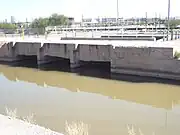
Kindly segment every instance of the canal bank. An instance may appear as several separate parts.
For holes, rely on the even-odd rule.
[[[1,115],[0,113],[0,134],[3,135],[64,135],[50,130],[48,129],[46,129],[37,125],[34,125],[21,120],[17,119],[7,116]]]

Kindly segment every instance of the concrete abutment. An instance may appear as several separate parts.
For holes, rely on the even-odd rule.
[[[62,63],[63,66],[63,62],[65,62],[64,65],[66,62],[66,65],[68,60],[69,66],[71,68],[75,68],[79,66],[79,60],[77,59],[78,53],[75,48],[75,44],[67,44],[51,43],[44,43],[42,47],[39,49],[38,56],[38,64],[41,65],[42,65],[50,63],[56,62],[58,61]]]

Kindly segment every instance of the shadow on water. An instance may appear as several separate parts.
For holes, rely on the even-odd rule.
[[[4,61],[0,61],[0,64],[3,65],[7,65],[13,67],[20,67],[33,68],[37,69],[38,67],[37,60],[37,56],[20,56],[16,57],[20,60],[16,61],[8,62]]]
[[[84,76],[96,77],[99,78],[111,79],[110,68],[110,62],[85,62],[81,61],[80,64],[81,66],[82,64],[81,68],[76,69],[78,70],[73,71],[79,75]]]
[[[169,79],[165,79],[153,77],[147,77],[134,75],[120,74],[111,74],[111,79],[125,81],[135,83],[154,83],[169,84],[176,85],[180,85],[180,81]]]
[[[58,60],[56,65],[55,63],[56,61],[52,62],[50,62],[46,64],[44,64],[38,67],[40,70],[47,71],[56,71],[67,72],[71,72],[71,70],[69,66],[65,64],[65,65],[58,64]]]
[[[110,63],[97,63],[95,62],[91,63],[85,62],[81,62],[81,67],[74,70],[70,69],[70,64],[68,60],[64,59],[60,59],[47,63],[49,64],[44,64],[40,66],[39,67],[36,60],[35,62],[35,57],[31,57],[31,59],[27,58],[28,59],[23,59],[23,61],[13,62],[0,62],[0,64],[6,65],[14,67],[22,67],[39,69],[45,71],[59,71],[63,72],[76,73],[77,75],[84,76],[94,77],[99,78],[116,80],[129,82],[136,83],[156,83],[167,84],[180,85],[180,81],[173,80],[169,79],[163,79],[152,77],[145,77],[133,75],[121,74],[112,74],[110,71]]]
[[[34,68],[38,68],[37,64],[38,66],[37,61],[37,56],[26,56],[22,55],[24,56],[18,56],[18,57],[20,60],[16,62],[13,62],[15,63],[11,66],[15,67],[19,67]]]
[[[46,71],[56,71],[67,72],[71,72],[70,65],[70,61],[69,59],[65,59],[57,57],[46,56],[45,58],[48,63],[42,64],[37,67],[40,69]]]

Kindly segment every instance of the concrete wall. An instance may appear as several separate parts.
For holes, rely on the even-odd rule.
[[[102,62],[110,62],[111,56],[111,50],[112,46],[110,45],[86,45],[80,44],[79,47],[79,59],[82,61],[95,61],[99,62],[97,61]]]
[[[159,71],[173,73],[179,73],[180,75],[180,61],[174,60],[162,60],[146,58],[142,59],[134,58],[135,59],[130,59],[112,60],[112,67],[119,68],[135,69],[144,70],[155,71]]]
[[[12,42],[6,42],[8,43],[4,42],[1,42],[0,45],[0,60],[3,61],[11,61],[15,60],[15,56],[16,57],[14,53],[13,44]]]
[[[0,57],[11,57],[12,55],[12,43],[1,43],[0,48]]]
[[[41,43],[37,43],[27,42],[16,42],[14,46],[14,50],[16,55],[24,55],[28,56],[37,55],[39,51],[40,46],[41,48]]]
[[[42,63],[49,62],[44,59],[46,55],[47,56],[56,57],[67,59],[71,60],[70,61],[70,64],[72,64],[72,67],[75,67],[78,63],[79,62],[77,52],[75,48],[75,44],[67,44],[51,43],[46,43],[40,48],[38,56],[38,61]]]
[[[157,75],[159,77],[162,75],[158,73],[167,74],[171,74],[178,75],[180,80],[180,61],[173,59],[173,49],[171,48],[158,48],[156,47],[152,48],[153,47],[147,48],[140,48],[130,47],[132,48],[124,47],[117,47],[112,50],[111,55],[112,60],[111,63],[111,72],[118,73],[124,73],[126,74],[128,72],[135,75],[145,75],[145,72],[151,72],[148,76],[155,76]]]
[[[112,45],[98,45],[78,44],[77,49],[75,44],[50,43],[44,43],[41,48],[41,43],[23,42],[17,42],[13,47],[13,42],[10,43],[1,43],[0,50],[0,60],[8,61],[9,60],[17,60],[17,56],[22,55],[30,56],[33,55],[37,56],[38,64],[49,63],[47,62],[52,62],[53,59],[46,59],[46,56],[51,57],[62,58],[70,60],[70,67],[72,68],[80,66],[80,61],[85,61],[90,62],[88,61],[101,62],[111,62],[111,72],[116,73],[128,73],[136,75],[142,75],[140,74],[146,75],[146,73],[153,76],[155,75],[159,75],[159,73],[168,75],[171,74],[171,76],[179,76],[180,81],[180,61],[173,59],[173,48],[147,47],[143,48],[131,47],[115,47],[114,49]]]
[[[146,48],[148,47],[143,48],[131,47],[116,47],[112,50],[111,54],[111,58],[114,59],[130,59],[137,58],[142,59],[146,58],[159,59],[172,59],[173,57],[173,48],[164,48],[152,47]]]

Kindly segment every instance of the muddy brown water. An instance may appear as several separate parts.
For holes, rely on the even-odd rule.
[[[129,82],[112,80],[81,76],[73,73],[50,71],[41,71],[36,69],[16,67],[11,67],[3,65],[0,65],[0,113],[5,115],[5,106],[12,109],[17,108],[17,114],[21,117],[26,116],[33,113],[37,124],[59,132],[64,133],[65,125],[66,120],[70,123],[73,121],[82,121],[90,126],[89,135],[128,135],[127,125],[134,125],[134,130],[139,133],[139,128],[144,135],[180,135],[180,86],[176,85],[153,83],[131,83]]]

